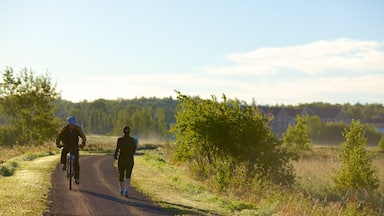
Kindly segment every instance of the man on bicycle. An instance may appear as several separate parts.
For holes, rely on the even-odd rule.
[[[81,128],[81,127],[76,124],[77,122],[76,118],[70,115],[67,119],[67,124],[62,128],[57,136],[56,140],[56,144],[58,148],[65,147],[62,149],[61,158],[61,162],[63,165],[62,170],[66,170],[66,160],[67,154],[70,152],[71,148],[74,155],[75,155],[74,168],[75,174],[74,172],[75,183],[79,185],[79,172],[80,168],[79,163],[79,137],[81,137],[82,141],[80,148],[83,148],[86,144],[86,137]],[[60,143],[61,141],[63,144],[62,146]]]

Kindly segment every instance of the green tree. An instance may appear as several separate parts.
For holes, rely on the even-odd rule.
[[[157,131],[161,137],[162,139],[167,138],[168,134],[168,130],[166,126],[165,117],[165,113],[164,108],[156,108],[154,118],[155,116],[155,126]]]
[[[56,133],[56,130],[59,124],[57,119],[55,116],[55,107],[53,104],[54,100],[58,97],[58,93],[56,91],[56,86],[51,84],[50,76],[46,75],[36,76],[31,70],[23,69],[17,77],[12,68],[7,68],[3,73],[3,80],[0,84],[0,100],[1,112],[5,119],[5,123],[0,129],[2,135],[5,135],[6,139],[1,140],[2,144],[9,145],[15,144],[13,143],[38,145],[53,138]]]
[[[365,131],[359,121],[353,120],[350,125],[349,129],[345,128],[343,135],[345,138],[345,142],[342,143],[342,148],[339,156],[341,163],[341,168],[335,172],[333,179],[338,187],[338,188],[343,189],[354,192],[367,191],[369,192],[379,187],[378,171],[374,168],[372,162],[373,156],[366,148],[367,143],[367,139],[365,135]]]
[[[174,160],[184,163],[201,176],[205,178],[214,177],[217,184],[222,188],[226,187],[234,177],[248,179],[269,179],[275,182],[284,183],[291,183],[293,180],[293,170],[289,160],[293,157],[283,148],[281,148],[281,144],[273,134],[269,127],[270,123],[268,117],[260,114],[255,108],[245,105],[236,100],[227,100],[223,94],[223,102],[218,102],[216,98],[212,95],[212,100],[205,100],[198,97],[193,98],[188,96],[183,95],[178,92],[178,98],[181,102],[177,108],[176,119],[176,124],[171,128],[176,138],[175,146],[172,150]]]
[[[306,150],[310,149],[311,147],[310,141],[307,130],[308,130],[307,121],[307,117],[302,117],[298,115],[297,115],[295,119],[295,125],[292,127],[290,124],[287,129],[287,130],[283,135],[283,139],[284,145],[291,149]]]

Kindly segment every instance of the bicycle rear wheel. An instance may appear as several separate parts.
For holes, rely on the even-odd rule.
[[[69,190],[72,190],[72,186],[73,172],[73,160],[70,159],[69,162],[70,162],[69,169],[70,174],[69,177]]]
[[[69,184],[69,190],[73,189],[72,188],[72,184],[73,170],[73,160],[72,160],[70,155],[68,155],[67,158],[67,177]]]

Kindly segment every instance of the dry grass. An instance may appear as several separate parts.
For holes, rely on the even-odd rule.
[[[356,203],[344,203],[342,200],[341,195],[334,190],[334,182],[330,179],[333,172],[338,169],[341,164],[337,157],[338,153],[341,149],[333,147],[315,147],[310,154],[308,153],[298,161],[293,163],[297,178],[297,189],[304,192],[306,196],[311,198],[314,205],[313,208],[321,208],[321,213],[334,214],[345,212],[343,214],[352,213],[357,213],[356,209],[359,208]],[[384,154],[373,147],[368,149],[373,151],[376,155],[373,161],[373,164],[378,171],[380,185],[377,191],[382,200],[384,196]],[[380,215],[384,210],[384,206],[380,206],[380,200],[373,200],[376,206],[379,205],[379,210],[368,209],[372,215]]]
[[[5,147],[0,147],[0,164],[5,162],[14,157],[24,154],[28,153],[43,152],[49,153],[50,152],[56,151],[56,148],[52,145],[54,144],[46,144],[48,145],[38,146],[25,146]]]
[[[340,148],[330,147],[315,147],[310,154],[309,152],[297,162],[293,162],[294,168],[296,172],[298,183],[307,190],[313,192],[311,193],[317,194],[317,190],[321,190],[328,189],[332,189],[333,183],[330,178],[332,172],[340,166],[340,162],[337,157]],[[373,161],[373,165],[377,168],[379,176],[380,183],[379,192],[384,195],[384,153],[380,152],[375,148],[370,148],[371,151],[375,152],[376,155]]]

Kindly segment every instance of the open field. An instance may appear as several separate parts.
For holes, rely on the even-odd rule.
[[[325,196],[327,192],[331,192],[333,184],[330,178],[331,173],[341,165],[337,158],[338,153],[340,149],[339,147],[326,147],[322,146],[320,147],[315,147],[312,152],[306,155],[296,162],[293,162],[297,176],[297,180],[301,188],[313,194],[321,196]],[[377,154],[373,161],[373,165],[377,168],[380,181],[380,186],[377,190],[384,196],[384,152],[380,152],[377,147],[369,147],[369,150]]]

